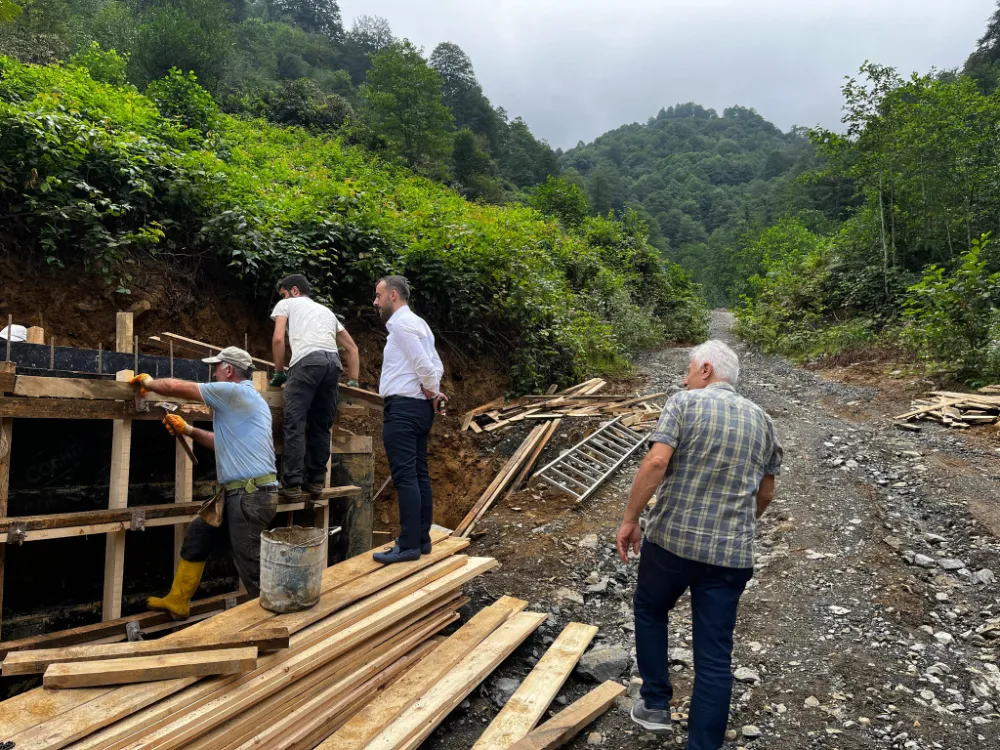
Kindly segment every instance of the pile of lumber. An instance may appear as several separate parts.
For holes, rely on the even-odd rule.
[[[652,425],[659,416],[662,406],[655,403],[658,399],[663,399],[667,394],[663,392],[637,396],[625,394],[621,395],[597,394],[607,385],[603,379],[593,379],[557,393],[527,395],[509,402],[501,398],[467,412],[463,417],[462,430],[471,430],[476,433],[491,432],[504,429],[524,421],[548,421],[566,418],[588,418],[624,415],[623,424],[634,429],[643,429]]]
[[[539,627],[548,614],[525,612],[526,602],[506,596],[482,610],[446,639],[440,631],[458,620],[457,610],[466,603],[461,586],[497,565],[493,559],[461,556],[469,541],[435,534],[432,552],[417,561],[381,567],[366,553],[325,570],[320,603],[306,611],[276,616],[252,600],[157,641],[15,651],[6,655],[4,674],[45,673],[45,686],[0,702],[0,737],[19,750],[180,750],[295,750],[361,748],[384,750],[414,750],[468,694]],[[613,683],[603,685],[544,724],[535,728],[597,630],[574,622],[559,636],[476,746],[480,750],[511,747],[543,749],[558,747],[609,706],[625,688]],[[141,659],[150,673],[142,676]]]
[[[1000,418],[1000,386],[987,386],[974,393],[962,393],[946,391],[934,391],[929,393],[929,398],[914,400],[909,411],[894,418],[898,420],[929,420],[938,422],[952,428],[962,429],[981,424],[995,424]]]

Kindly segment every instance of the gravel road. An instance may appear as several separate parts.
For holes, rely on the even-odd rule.
[[[938,748],[1000,748],[1000,581],[1000,517],[996,501],[1000,456],[987,427],[975,437],[926,426],[919,433],[900,431],[890,419],[908,400],[886,394],[886,384],[848,385],[747,350],[730,336],[731,315],[714,313],[713,334],[730,341],[742,357],[739,391],[769,410],[786,451],[774,503],[758,527],[758,569],[741,605],[733,667],[737,675],[727,748],[769,749]],[[505,698],[569,620],[599,625],[595,662],[629,685],[635,666],[631,603],[636,567],[623,565],[614,554],[614,537],[638,458],[580,507],[525,490],[487,515],[471,553],[496,556],[504,567],[473,586],[473,610],[506,592],[529,600],[531,609],[550,613],[549,622],[443,723],[426,748],[469,748]],[[568,747],[676,747],[685,745],[684,721],[691,684],[690,613],[685,600],[672,618],[670,631],[678,728],[673,737],[652,736],[630,723],[627,697],[583,733]],[[688,349],[669,349],[646,356],[638,367],[652,390],[676,390],[686,370]],[[551,708],[556,711],[594,686],[595,682],[577,671]]]

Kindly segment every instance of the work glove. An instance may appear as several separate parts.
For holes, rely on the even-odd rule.
[[[283,371],[279,371],[275,373],[270,381],[270,386],[275,387],[280,387],[286,382],[288,378],[287,374]]]
[[[359,388],[359,381],[353,378],[345,380],[345,385],[349,387]]]
[[[186,422],[180,415],[174,414],[167,414],[162,421],[169,433],[173,436],[180,434],[190,436],[193,432],[193,427]]]
[[[153,380],[152,376],[144,373],[132,377],[128,382],[133,385],[139,386],[139,395],[142,397],[146,397],[148,393],[148,383]]]

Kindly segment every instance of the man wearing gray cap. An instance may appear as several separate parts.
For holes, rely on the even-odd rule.
[[[175,379],[155,379],[147,374],[136,375],[131,382],[139,387],[141,396],[151,390],[160,395],[203,402],[213,410],[213,431],[192,427],[178,414],[168,414],[163,421],[170,433],[187,435],[200,445],[215,451],[219,493],[210,501],[205,503],[196,519],[189,525],[180,554],[181,559],[169,594],[164,597],[151,597],[147,603],[150,608],[169,612],[176,619],[188,618],[190,601],[199,585],[205,564],[212,550],[228,536],[238,574],[251,598],[259,595],[260,561],[260,536],[274,518],[278,502],[271,414],[267,403],[252,384],[253,363],[250,354],[236,347],[228,347],[215,356],[201,360],[214,366],[214,383],[200,383]]]

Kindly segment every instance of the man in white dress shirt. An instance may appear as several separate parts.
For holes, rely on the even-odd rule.
[[[439,391],[444,369],[435,348],[434,336],[426,323],[409,309],[410,287],[403,276],[387,276],[377,283],[374,304],[389,333],[385,347],[379,392],[384,401],[383,441],[397,495],[400,520],[400,534],[392,551],[374,554],[374,560],[384,564],[416,560],[431,551],[430,529],[433,515],[432,491],[428,467],[428,437],[437,411],[448,399]]]

